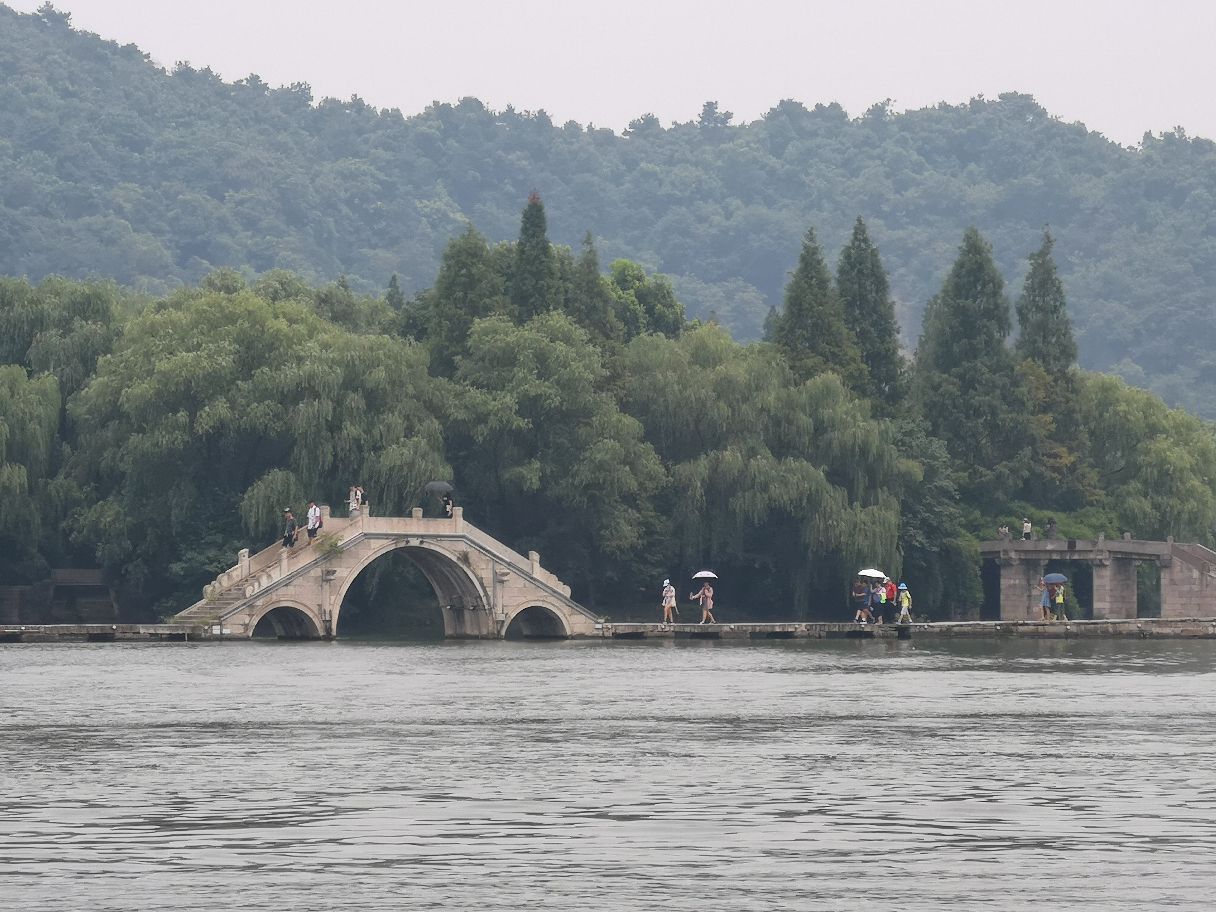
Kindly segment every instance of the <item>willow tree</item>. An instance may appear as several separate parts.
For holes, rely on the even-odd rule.
[[[61,401],[58,384],[53,376],[45,375],[30,380],[22,366],[0,364],[0,584],[32,583],[45,577],[45,548],[41,548],[42,518],[47,510],[47,482],[58,431]]]
[[[337,505],[350,484],[362,483],[376,509],[395,512],[409,506],[422,483],[445,474],[435,384],[426,374],[426,354],[419,346],[382,336],[358,335],[328,324],[301,301],[269,302],[246,290],[231,294],[198,291],[178,293],[130,322],[111,356],[100,363],[96,376],[73,400],[69,409],[81,439],[68,469],[71,479],[95,492],[96,498],[73,518],[74,537],[125,580],[129,592],[145,602],[163,600],[163,610],[178,607],[218,570],[230,565],[238,547],[268,544],[282,507],[302,508],[305,497]]]
[[[823,375],[801,385],[787,365],[762,346],[739,347],[717,326],[702,326],[673,341],[654,336],[639,337],[628,346],[625,357],[625,408],[640,419],[673,478],[666,504],[674,546],[671,562],[689,568],[706,563],[723,573],[725,591],[761,616],[792,610],[805,617],[816,598],[830,601],[817,607],[829,614],[843,605],[843,585],[859,561],[896,565],[899,509],[894,495],[903,470],[886,426],[871,420],[836,377]]]

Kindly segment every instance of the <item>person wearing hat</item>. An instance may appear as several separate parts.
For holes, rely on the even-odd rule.
[[[897,593],[897,604],[899,608],[898,624],[912,624],[912,617],[910,611],[912,601],[910,591],[906,583],[901,581],[898,586]]]
[[[289,549],[293,548],[296,540],[297,530],[297,523],[293,511],[289,508],[285,508],[283,512],[283,517],[284,521],[282,543],[283,549]]]
[[[675,589],[669,579],[664,579],[661,597],[661,606],[663,613],[662,624],[669,624],[674,623],[673,618],[673,610],[678,617],[678,610],[676,606],[676,594]]]

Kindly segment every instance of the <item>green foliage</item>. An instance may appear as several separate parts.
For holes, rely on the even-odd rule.
[[[1058,276],[1052,252],[1054,241],[1050,233],[1045,232],[1041,248],[1030,256],[1030,266],[1016,307],[1020,333],[1015,350],[1021,357],[1038,363],[1050,374],[1058,377],[1068,372],[1076,362],[1077,347],[1073,337],[1071,322],[1068,317],[1063,286]]]
[[[545,211],[539,195],[533,191],[523,212],[518,242],[515,247],[515,260],[509,283],[511,307],[518,318],[525,321],[533,317],[559,308],[561,300],[559,273],[553,250],[548,238]]]
[[[45,494],[61,406],[59,387],[54,377],[47,375],[31,380],[20,366],[0,365],[0,578],[31,582],[36,581],[45,564],[40,558],[37,547],[41,526],[41,514],[46,508]]]
[[[892,408],[902,397],[903,360],[899,348],[899,328],[896,321],[894,303],[890,296],[888,281],[878,250],[871,240],[863,219],[858,217],[849,242],[841,252],[836,273],[836,288],[841,300],[844,323],[852,335],[866,369],[864,380],[854,389],[858,394]]]
[[[943,440],[959,474],[957,483],[961,492],[979,504],[992,504],[1016,494],[1030,470],[1032,456],[1029,433],[1029,406],[1005,340],[1010,330],[1009,303],[1003,292],[1004,282],[992,258],[990,245],[973,229],[967,229],[957,257],[938,295],[928,305],[924,330],[917,350],[916,377],[918,400],[931,434]]]
[[[774,328],[773,340],[785,356],[796,377],[802,381],[825,371],[834,371],[847,384],[854,388],[865,387],[864,369],[859,352],[846,326],[841,302],[834,287],[812,229],[807,230],[798,264],[786,288],[784,307]]]
[[[965,226],[974,225],[993,241],[1005,276],[1021,277],[1020,251],[1035,243],[1045,222],[1069,256],[1059,265],[1070,294],[1083,367],[1116,371],[1204,415],[1216,416],[1216,332],[1208,318],[1216,271],[1210,219],[1216,197],[1216,143],[1177,131],[1146,137],[1139,148],[1127,148],[1047,112],[1029,96],[1014,93],[895,114],[885,104],[852,117],[837,104],[781,101],[753,123],[738,123],[711,101],[692,122],[665,126],[645,114],[622,133],[553,122],[543,112],[493,111],[474,98],[435,104],[415,116],[372,108],[359,98],[315,100],[306,84],[272,87],[256,76],[226,84],[207,68],[160,68],[145,53],[71,28],[66,13],[21,14],[0,7],[0,60],[5,61],[0,118],[0,274],[102,276],[156,295],[200,280],[217,266],[257,273],[286,268],[315,285],[345,273],[355,291],[380,293],[395,272],[407,300],[432,282],[446,241],[473,220],[493,243],[517,237],[520,201],[535,187],[563,214],[549,226],[551,241],[576,246],[588,228],[604,239],[602,249],[670,275],[692,318],[717,317],[739,340],[756,339],[797,258],[796,235],[811,223],[830,247],[848,240],[853,213],[864,212],[882,252],[908,343],[920,334],[921,307],[940,283],[940,264]]]

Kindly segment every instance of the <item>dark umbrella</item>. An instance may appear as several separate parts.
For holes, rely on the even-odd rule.
[[[430,481],[425,485],[424,489],[427,494],[433,494],[440,495],[452,492],[454,488],[452,484],[446,481]]]
[[[1068,582],[1068,578],[1062,573],[1048,573],[1043,578],[1044,582],[1048,584],[1060,584]]]

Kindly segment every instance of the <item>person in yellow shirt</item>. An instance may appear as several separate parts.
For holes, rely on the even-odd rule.
[[[897,624],[912,624],[911,608],[912,600],[909,588],[905,582],[900,582],[897,591],[896,603],[899,610]]]

